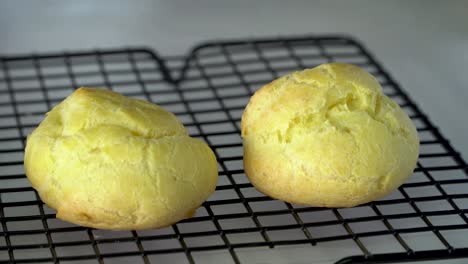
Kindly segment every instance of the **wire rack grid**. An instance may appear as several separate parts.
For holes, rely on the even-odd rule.
[[[467,164],[417,106],[364,47],[352,38],[337,36],[309,36],[303,37],[209,42],[196,47],[185,57],[160,57],[152,50],[140,48],[0,57],[0,263],[231,263],[288,262],[293,255],[301,261],[315,259],[342,263],[389,262],[431,259],[468,258],[468,191]],[[154,102],[175,113],[193,136],[206,141],[216,153],[220,177],[216,192],[198,210],[196,216],[164,229],[140,231],[105,231],[76,226],[56,219],[54,211],[41,202],[24,175],[23,161],[25,138],[40,122],[46,112],[80,86],[101,87],[114,90],[125,95]],[[347,62],[361,66],[378,78],[385,92],[408,113],[417,127],[421,141],[420,157],[413,177],[395,192],[381,200],[353,208],[343,209],[317,208],[295,205],[271,199],[255,190],[245,176],[242,165],[242,145],[240,135],[240,116],[251,95],[264,84],[281,75],[331,61]]]

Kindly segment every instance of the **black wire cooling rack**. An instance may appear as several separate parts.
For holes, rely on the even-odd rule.
[[[366,263],[407,261],[429,259],[468,258],[468,191],[467,164],[408,96],[360,43],[347,37],[308,36],[304,37],[211,42],[197,46],[187,57],[160,57],[148,49],[130,49],[29,55],[0,58],[0,263],[254,263],[289,262],[296,257],[300,261],[313,263],[320,260],[342,263]],[[109,88],[126,95],[154,102],[177,114],[192,135],[207,141],[217,154],[220,178],[216,192],[197,212],[195,217],[163,229],[140,231],[103,231],[76,226],[56,219],[55,212],[42,203],[24,175],[23,152],[26,135],[36,127],[46,112],[80,86]],[[384,199],[350,209],[332,209],[298,206],[271,199],[256,191],[246,179],[242,166],[242,147],[239,129],[242,111],[254,91],[274,78],[292,71],[331,61],[349,62],[360,66],[377,76],[387,94],[407,111],[418,128],[421,144],[420,158],[413,177],[396,191]]]

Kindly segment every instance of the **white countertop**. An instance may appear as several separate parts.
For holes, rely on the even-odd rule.
[[[464,156],[468,158],[468,141],[465,134],[468,129],[468,71],[468,1],[314,1],[246,0],[230,1],[212,0],[190,1],[175,0],[109,1],[19,1],[10,0],[0,2],[0,56],[26,53],[136,46],[149,46],[162,55],[182,55],[201,41],[226,38],[244,38],[248,37],[332,33],[343,33],[354,36],[366,46],[419,105],[441,131]],[[278,255],[262,254],[258,263],[268,263],[273,260],[294,262],[294,257],[277,250]],[[315,247],[306,251],[312,257],[324,250]],[[467,260],[455,260],[447,263],[462,263]],[[337,246],[329,248],[332,252],[341,248]]]
[[[9,0],[0,2],[0,54],[7,54],[145,45],[156,49],[158,53],[165,55],[185,54],[191,46],[201,41],[213,39],[263,36],[294,35],[309,33],[345,33],[357,37],[369,48],[402,86],[410,94],[442,132],[464,156],[468,155],[468,142],[466,138],[468,105],[468,5],[466,1],[305,1],[283,1],[249,0],[227,1],[212,0],[190,1],[177,0],[133,1],[42,1]]]

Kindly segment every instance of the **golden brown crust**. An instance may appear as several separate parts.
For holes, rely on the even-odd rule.
[[[349,207],[368,202],[383,197],[403,183],[411,175],[416,163],[419,150],[419,142],[416,129],[409,118],[396,104],[383,94],[380,86],[375,78],[358,67],[346,64],[333,63],[302,71],[293,73],[267,84],[254,94],[244,112],[241,123],[244,146],[244,165],[246,173],[253,185],[262,192],[272,197],[294,203],[328,207]]]
[[[156,105],[141,100],[131,99],[110,91],[88,88],[80,88],[48,113],[46,118],[28,138],[25,154],[25,168],[28,178],[43,200],[51,207],[57,210],[57,217],[80,225],[106,229],[142,229],[168,226],[191,215],[215,189],[217,181],[217,164],[214,154],[206,144],[199,140],[189,137],[185,129],[175,116]]]

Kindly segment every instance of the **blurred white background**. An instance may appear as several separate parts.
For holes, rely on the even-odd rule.
[[[236,1],[216,0],[185,1],[181,0],[99,1],[44,1],[8,0],[0,2],[0,54],[7,54],[117,47],[139,45],[150,46],[163,55],[185,54],[194,44],[210,39],[286,35],[298,35],[308,33],[345,33],[357,37],[369,48],[409,93],[464,156],[468,154],[468,140],[466,140],[468,104],[468,1],[376,1],[372,0],[350,1],[294,1],[240,0]]]
[[[248,37],[332,33],[344,33],[358,38],[375,54],[377,58],[418,104],[443,133],[464,156],[468,158],[468,142],[466,135],[468,128],[468,1],[380,1],[370,0],[348,1],[329,0],[325,1],[243,0],[216,0],[184,1],[180,0],[100,1],[57,1],[9,0],[0,2],[0,56],[23,53],[137,46],[149,46],[162,55],[181,55],[187,53],[192,46],[202,41],[226,38],[244,38]],[[316,247],[298,250],[321,262],[320,251],[325,259],[334,254]],[[257,256],[265,258],[265,262],[276,260],[292,261],[292,255],[278,253],[278,255],[260,254],[256,251]],[[457,260],[449,263],[462,263],[467,260]]]
[[[184,54],[198,42],[212,39],[265,36],[298,35],[309,33],[345,33],[357,37],[370,49],[403,87],[415,100],[463,155],[468,156],[468,142],[466,138],[468,106],[468,2],[463,0],[455,1],[380,1],[369,0],[353,1],[324,1],[240,0],[236,1],[216,0],[185,1],[181,0],[99,1],[44,1],[9,0],[0,2],[0,54],[10,54],[51,51],[74,50],[142,45],[151,47],[164,55]]]

